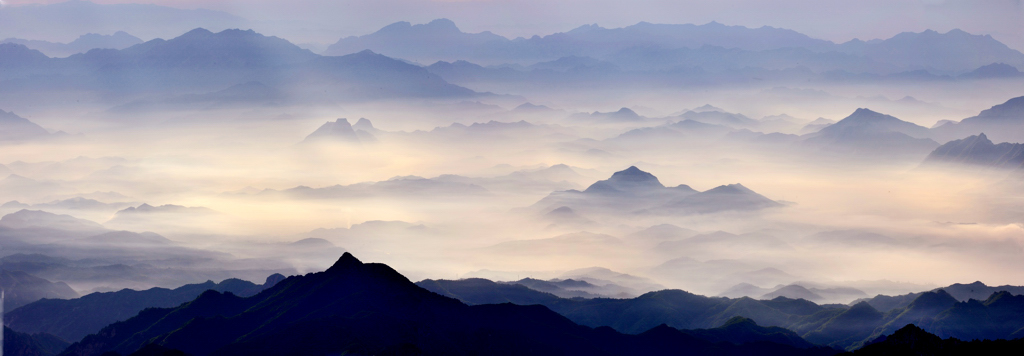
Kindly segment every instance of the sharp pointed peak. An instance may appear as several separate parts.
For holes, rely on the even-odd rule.
[[[345,252],[326,272],[336,272],[346,270],[353,267],[357,266],[361,266],[363,263],[355,257],[349,252]]]
[[[855,110],[855,112],[850,116],[861,114],[861,115],[866,114],[881,114],[877,112],[867,108],[859,108]]]

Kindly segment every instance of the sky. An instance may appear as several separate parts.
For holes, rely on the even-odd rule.
[[[333,43],[338,37],[367,34],[396,21],[424,23],[437,18],[448,18],[456,22],[464,32],[490,31],[511,38],[522,36],[545,35],[593,23],[606,27],[622,27],[645,21],[655,23],[705,23],[713,21],[750,27],[770,26],[792,29],[813,37],[842,42],[857,38],[863,39],[888,38],[900,32],[931,29],[942,32],[957,28],[976,34],[988,34],[1014,48],[1024,51],[1024,0],[992,0],[978,1],[956,0],[789,0],[776,1],[746,0],[699,1],[689,0],[558,0],[297,0],[293,1],[259,0],[156,0],[147,1],[93,0],[97,3],[149,3],[188,9],[202,8],[225,11],[254,21],[259,30],[300,42]],[[7,6],[61,2],[57,0],[2,0]]]

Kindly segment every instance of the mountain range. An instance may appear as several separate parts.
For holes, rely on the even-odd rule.
[[[847,305],[835,304],[819,305],[805,299],[795,299],[778,296],[771,299],[757,300],[745,297],[736,299],[704,297],[679,290],[660,290],[629,299],[566,299],[519,285],[502,284],[480,279],[454,280],[426,280],[418,283],[421,287],[474,304],[484,304],[510,302],[524,305],[541,304],[580,324],[591,326],[609,326],[624,333],[637,333],[660,323],[682,329],[711,328],[731,318],[740,316],[752,319],[759,325],[782,327],[793,331],[809,342],[851,350],[857,349],[881,336],[891,334],[903,326],[913,323],[941,336],[965,339],[1017,339],[1023,337],[1019,331],[1024,325],[1019,316],[1024,304],[1024,296],[1015,296],[1005,291],[994,292],[983,300],[971,299],[959,301],[943,289],[909,295],[905,304],[890,305],[891,309],[880,311],[873,306],[871,301],[860,301]],[[959,290],[965,285],[951,285],[949,290]]]
[[[924,164],[961,164],[1008,169],[1016,169],[1024,165],[1024,144],[1003,142],[995,145],[983,132],[963,139],[950,141],[938,147],[925,159]]]
[[[818,119],[799,130],[803,135],[784,134],[765,129],[771,126],[766,120],[754,120],[742,115],[720,111],[688,111],[682,114],[663,118],[667,123],[630,130],[606,141],[632,147],[661,147],[668,145],[744,144],[763,149],[792,149],[786,152],[806,153],[808,147],[830,155],[907,160],[915,161],[926,158],[926,162],[968,163],[978,165],[1012,168],[1019,164],[1018,147],[1011,143],[994,144],[989,138],[1012,142],[1024,142],[1024,97],[1016,97],[960,121],[945,121],[934,127],[928,128],[865,108],[860,108],[838,122],[822,119]],[[646,119],[653,123],[659,119]]]
[[[156,38],[187,31],[199,27],[203,27],[218,30],[246,27],[250,21],[224,12],[202,9],[182,9],[152,4],[101,4],[80,0],[71,0],[64,2],[26,6],[3,6],[0,10],[0,32],[8,36],[34,40],[59,39],[71,34],[97,33],[102,34],[126,31],[142,38]]]
[[[809,134],[802,139],[803,144],[838,153],[871,156],[885,154],[890,157],[899,156],[921,157],[936,148],[939,144],[929,138],[930,133],[927,128],[867,109],[861,108],[849,116],[814,133]]]
[[[268,277],[265,283],[261,285],[238,279],[229,279],[216,283],[209,281],[199,284],[190,284],[173,289],[159,288],[137,291],[128,289],[112,292],[92,293],[78,298],[62,299],[51,298],[36,301],[18,308],[10,308],[4,316],[4,324],[21,332],[32,334],[44,333],[56,336],[67,341],[76,341],[112,323],[130,318],[147,308],[170,308],[193,300],[205,291],[229,292],[242,297],[252,296],[286,278],[282,275],[276,274]]]
[[[586,298],[567,299],[527,287],[544,281],[525,280],[520,283],[497,283],[482,279],[426,280],[414,284],[383,264],[364,264],[347,253],[327,271],[285,278],[272,276],[263,287],[240,281],[192,285],[173,290],[125,291],[93,294],[77,299],[61,301],[42,300],[11,312],[10,340],[16,345],[38,349],[64,346],[56,335],[18,330],[25,324],[83,325],[114,300],[126,300],[138,315],[113,323],[67,347],[60,355],[98,355],[108,351],[129,355],[145,347],[183,351],[191,355],[222,354],[278,354],[287,350],[304,354],[414,352],[427,354],[506,353],[560,354],[582,350],[603,354],[790,354],[833,355],[839,351],[816,346],[825,345],[852,350],[869,350],[892,335],[898,337],[908,323],[920,326],[922,332],[961,339],[1018,339],[1022,323],[1018,312],[1024,309],[1024,297],[999,290],[983,300],[959,301],[943,289],[915,294],[910,302],[881,312],[865,301],[844,305],[819,305],[806,300],[779,297],[769,300],[709,298],[677,290],[663,290],[628,299]],[[975,283],[944,288],[971,296],[1001,288]],[[173,304],[182,299],[187,301],[172,307],[141,309],[146,306]],[[239,291],[245,298],[219,289]],[[566,286],[580,283],[565,281]]]
[[[312,143],[316,142],[327,143],[333,142],[338,143],[371,143],[377,141],[376,137],[369,131],[373,131],[372,123],[364,118],[359,120],[356,124],[367,129],[356,129],[344,118],[340,118],[333,122],[328,122],[319,127],[317,130],[307,136],[302,143]]]
[[[940,142],[946,142],[984,133],[997,142],[1024,142],[1024,125],[1020,125],[1024,120],[1024,96],[1010,99],[1003,103],[982,111],[978,115],[963,119],[958,122],[949,122],[932,129],[934,137]]]
[[[607,61],[621,68],[650,70],[689,67],[721,68],[722,63],[735,63],[730,66],[737,69],[746,66],[773,69],[821,64],[816,71],[845,70],[854,73],[881,73],[925,69],[956,73],[967,72],[992,63],[1005,63],[1019,68],[1024,67],[1024,54],[1010,48],[987,35],[973,35],[960,30],[952,30],[944,34],[929,30],[918,33],[901,33],[889,39],[865,41],[855,40],[840,44],[812,38],[791,30],[768,27],[752,28],[729,26],[714,22],[702,25],[684,24],[654,24],[643,22],[628,27],[609,29],[594,25],[585,25],[566,32],[528,38],[509,39],[487,32],[472,34],[462,32],[451,20],[439,19],[419,26],[400,21],[371,34],[343,38],[325,50],[327,55],[343,55],[369,49],[394,57],[423,62],[463,60],[488,65],[511,63],[526,64],[576,57]],[[782,67],[774,67],[771,63],[786,62]],[[968,55],[963,48],[971,48]]]
[[[708,341],[662,325],[637,335],[622,334],[608,328],[591,328],[578,325],[542,306],[524,306],[501,304],[469,306],[420,288],[385,265],[363,263],[346,253],[330,268],[323,272],[291,277],[252,297],[242,298],[232,294],[207,291],[193,301],[175,308],[146,310],[131,319],[113,324],[67,348],[61,355],[98,355],[110,351],[127,355],[149,344],[194,355],[335,354],[339,353],[454,354],[546,354],[587,353],[621,355],[691,354],[730,354],[770,353],[800,355],[833,355],[835,350],[820,348],[802,348],[765,341],[737,344]],[[723,328],[737,328],[761,335],[758,339],[793,340],[792,335],[776,329],[764,329],[737,319]]]
[[[3,303],[4,310],[11,310],[44,298],[59,299],[75,298],[79,296],[78,293],[71,288],[66,283],[60,282],[54,282],[38,277],[34,276],[23,271],[2,269],[4,266],[0,265],[0,289],[4,290],[5,296]]]
[[[666,187],[655,176],[636,167],[632,166],[622,171],[616,172],[608,179],[595,182],[582,191],[572,190],[553,192],[533,205],[532,208],[547,212],[567,206],[575,212],[585,215],[589,213],[648,213],[673,215],[702,214],[730,211],[754,211],[781,205],[739,184],[724,185],[702,192],[693,189],[686,185]]]
[[[169,40],[156,39],[120,50],[98,49],[64,58],[50,58],[39,52],[15,43],[0,44],[0,62],[5,70],[0,71],[0,82],[4,82],[3,92],[44,92],[58,93],[68,90],[84,90],[105,93],[116,93],[125,100],[117,110],[121,112],[142,109],[200,108],[218,104],[225,105],[240,101],[248,105],[277,103],[357,101],[387,98],[463,98],[478,95],[473,91],[450,84],[422,68],[367,51],[339,57],[323,57],[276,37],[267,37],[252,31],[230,30],[215,33],[199,28]]]
[[[67,43],[59,43],[37,40],[30,40],[11,38],[0,40],[0,43],[13,43],[23,45],[31,49],[39,51],[50,57],[66,57],[74,54],[87,52],[93,49],[123,49],[144,42],[144,41],[123,31],[118,31],[110,35],[103,35],[92,33],[83,35],[71,42]]]
[[[263,190],[258,194],[265,195],[279,194],[295,198],[310,199],[349,199],[375,197],[380,198],[394,197],[413,198],[433,198],[440,194],[450,196],[479,196],[488,194],[487,190],[474,184],[449,181],[439,178],[426,178],[415,176],[399,176],[384,181],[359,183],[347,185],[338,185],[316,188],[300,186],[278,191],[270,189]]]

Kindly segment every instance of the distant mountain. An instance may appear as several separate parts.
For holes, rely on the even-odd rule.
[[[344,55],[368,49],[396,57],[424,63],[466,61],[488,65],[508,63],[527,64],[541,62],[560,62],[559,69],[606,66],[642,71],[700,67],[715,71],[748,68],[783,69],[799,67],[809,68],[819,73],[838,70],[853,73],[889,74],[917,70],[935,70],[941,73],[961,74],[992,63],[1004,63],[1019,67],[1024,66],[1024,54],[1010,48],[987,35],[973,35],[956,29],[942,35],[930,30],[919,33],[901,33],[889,39],[865,41],[855,40],[840,44],[812,38],[791,30],[768,27],[754,28],[724,25],[714,22],[702,25],[684,24],[652,24],[643,22],[627,27],[610,29],[594,25],[585,25],[563,33],[510,40],[487,32],[476,34],[463,33],[449,19],[439,19],[423,25],[412,25],[406,22],[394,23],[370,35],[343,38],[326,50],[328,55]]]
[[[623,28],[609,29],[594,25],[585,25],[564,33],[511,40],[486,32],[478,34],[463,33],[448,19],[440,19],[425,25],[413,25],[403,22],[392,24],[375,33],[366,36],[345,38],[330,47],[326,53],[332,55],[341,55],[369,49],[402,58],[429,63],[440,60],[452,61],[460,59],[489,64],[535,62],[549,61],[568,56],[600,56],[635,47],[695,48],[707,45],[752,50],[762,50],[792,47],[828,47],[832,42],[813,39],[793,31],[768,27],[753,29],[740,26],[728,26],[713,22],[703,25],[678,25],[641,23]]]
[[[719,141],[736,130],[732,127],[705,123],[689,119],[653,127],[647,127],[631,130],[607,140],[619,144],[643,147],[663,147],[667,145],[694,144],[699,145]]]
[[[251,30],[227,30],[215,33],[200,27],[170,40],[156,39],[120,50],[108,49],[96,50],[63,58],[48,58],[17,44],[0,44],[0,63],[17,70],[0,71],[0,79],[9,81],[4,91],[17,92],[46,90],[59,92],[70,89],[120,94],[128,102],[114,111],[190,109],[214,108],[241,103],[249,105],[267,104],[324,103],[406,97],[432,98],[472,97],[479,94],[467,89],[453,85],[419,67],[367,51],[339,57],[322,57],[280,38],[264,36]]]
[[[571,299],[559,298],[551,294],[534,290],[517,288],[526,286],[497,283],[479,279],[466,279],[457,281],[443,280],[423,281],[420,286],[437,293],[459,299],[470,304],[483,304],[505,302],[524,305],[541,304],[581,324],[595,327],[608,326],[625,333],[637,333],[662,323],[681,329],[713,328],[726,323],[735,317],[740,316],[753,319],[760,325],[795,325],[793,320],[810,319],[811,315],[831,310],[807,301],[781,297],[771,300],[712,298],[697,295],[678,290],[665,290],[650,292],[635,298],[623,299]]]
[[[562,206],[554,209],[543,214],[543,218],[556,226],[580,226],[593,225],[595,222],[578,214],[571,208],[566,206]]]
[[[1024,144],[1016,143],[1001,143],[997,145],[991,142],[985,134],[981,134],[945,143],[937,148],[925,159],[924,163],[931,165],[942,163],[964,164],[995,168],[1016,169],[1024,165]]]
[[[87,52],[93,49],[124,49],[144,42],[144,41],[123,31],[118,31],[111,35],[103,35],[92,33],[83,35],[71,42],[67,43],[58,43],[45,41],[10,38],[0,41],[0,43],[12,43],[24,45],[29,48],[39,51],[50,57],[66,57],[74,54]]]
[[[333,122],[328,122],[324,124],[304,139],[303,143],[312,143],[316,142],[325,143],[371,143],[377,141],[376,137],[370,132],[363,130],[357,130],[344,118],[340,118]],[[367,123],[372,130],[372,124]]]
[[[151,288],[156,285],[179,286],[207,280],[223,280],[236,276],[250,280],[260,280],[271,274],[278,273],[289,275],[299,273],[294,266],[280,261],[263,259],[242,260],[223,253],[189,249],[167,244],[133,244],[125,246],[110,244],[88,244],[73,241],[48,245],[60,245],[62,248],[33,248],[8,244],[4,245],[4,257],[0,258],[0,265],[4,269],[25,272],[48,280],[65,282],[83,291],[115,291],[127,288],[141,290]],[[133,237],[122,232],[122,237]],[[295,249],[280,249],[287,252]],[[54,255],[43,255],[43,251]]]
[[[609,179],[595,182],[583,191],[572,190],[553,192],[533,205],[534,208],[548,211],[567,206],[574,211],[585,213],[611,213],[699,214],[738,210],[757,210],[780,205],[738,184],[722,186],[703,192],[699,192],[685,185],[666,187],[653,175],[632,166],[625,170],[614,173]]]
[[[779,115],[767,116],[758,120],[757,128],[759,128],[761,132],[777,132],[791,134],[799,133],[804,126],[808,124],[807,120],[800,119],[786,114],[781,114]]]
[[[598,112],[577,114],[570,116],[570,119],[581,121],[616,123],[633,122],[641,122],[646,120],[646,118],[642,117],[632,110],[628,108],[622,108],[614,112]]]
[[[883,154],[889,157],[904,158],[924,156],[938,146],[936,142],[928,138],[931,134],[927,128],[887,115],[875,112],[868,109],[860,108],[851,115],[836,123],[825,127],[817,132],[802,136],[804,144],[813,146],[823,150],[846,155],[872,156]]]
[[[760,299],[773,299],[782,296],[792,299],[803,299],[819,303],[824,300],[824,297],[815,293],[800,285],[792,284],[763,295]]]
[[[514,283],[526,286],[532,289],[550,293],[562,298],[589,298],[608,297],[612,298],[633,297],[636,295],[629,295],[623,292],[615,294],[607,292],[615,290],[620,290],[627,289],[620,286],[611,285],[599,286],[595,285],[583,280],[563,279],[541,280],[530,278],[525,278]]]
[[[779,203],[765,197],[737,183],[735,184],[725,185],[677,199],[652,210],[677,214],[703,214],[727,211],[753,211],[784,206]]]
[[[11,112],[0,110],[0,141],[24,141],[44,137],[51,135],[49,131],[34,123]]]
[[[881,312],[886,313],[894,309],[901,308],[905,308],[923,293],[908,293],[908,294],[896,296],[878,295],[871,298],[866,298],[855,301],[855,302],[859,302],[863,301],[868,303],[873,307]]]
[[[546,305],[557,301],[561,298],[549,292],[537,290],[518,283],[499,283],[480,278],[468,278],[456,281],[427,279],[416,283],[417,286],[441,295],[457,299],[470,305],[511,303],[521,305],[528,305],[539,304]]]
[[[997,142],[1024,142],[1024,96],[1010,99],[1002,104],[996,105],[989,109],[981,111],[978,115],[964,119],[959,122],[943,124],[931,130],[936,139],[942,142],[963,138],[984,132],[993,140]]]
[[[29,334],[15,331],[9,328],[5,324],[2,331],[2,353],[11,356],[55,356],[69,346],[68,342],[52,335],[46,334]]]
[[[242,298],[229,293],[205,292],[192,302],[171,309],[149,309],[126,321],[115,323],[69,347],[62,355],[99,355],[108,351],[128,354],[149,343],[195,355],[220,354],[268,355],[281,353],[318,354],[350,353],[443,354],[520,354],[553,355],[584,352],[615,355],[708,354],[724,355],[762,353],[801,355],[832,355],[836,351],[818,348],[804,349],[768,342],[743,344],[713,343],[663,325],[638,335],[622,334],[607,328],[592,329],[578,325],[541,306],[523,306],[500,304],[469,306],[418,287],[384,264],[363,264],[347,253],[325,272],[291,277],[254,297]],[[748,327],[741,328],[757,334],[772,335],[771,331]]]
[[[756,120],[751,119],[741,114],[737,114],[714,110],[705,110],[700,112],[694,111],[689,111],[678,116],[679,120],[691,120],[708,124],[725,126],[739,129],[742,128],[759,128],[761,123]]]
[[[31,39],[58,39],[69,34],[96,33],[114,33],[118,31],[126,31],[142,38],[166,38],[199,27],[221,30],[247,27],[248,20],[223,12],[201,9],[190,10],[149,4],[99,4],[87,1],[72,0],[66,2],[28,6],[5,6],[0,9],[0,32],[7,36]]]
[[[773,290],[759,287],[749,283],[743,282],[731,287],[720,293],[716,296],[730,298],[738,298],[756,296],[765,295]]]
[[[199,284],[191,284],[172,289],[156,288],[140,291],[126,289],[115,292],[95,293],[72,299],[49,299],[37,301],[7,312],[4,316],[4,324],[22,332],[33,334],[40,333],[52,334],[71,342],[80,340],[86,335],[98,332],[102,328],[112,323],[130,318],[147,308],[170,308],[191,301],[207,290],[232,293],[244,297],[251,296],[285,279],[284,275],[276,274],[268,277],[262,286],[238,279],[230,279],[217,283],[210,281]]]
[[[112,218],[104,223],[107,226],[125,230],[144,231],[148,229],[159,231],[164,228],[187,226],[194,223],[210,221],[219,217],[221,213],[205,207],[191,207],[169,204],[154,206],[145,203],[134,207],[129,207],[115,212]]]
[[[408,22],[398,22],[387,26],[370,35],[346,37],[328,47],[324,54],[333,56],[349,54],[369,50],[393,57],[419,61],[432,62],[445,59],[465,59],[479,48],[491,46],[492,42],[507,43],[507,39],[489,32],[473,34],[461,32],[452,21],[445,19],[438,19],[426,24],[413,25]]]
[[[51,201],[52,202],[33,204],[26,204],[15,201],[10,201],[0,205],[0,208],[22,209],[33,210],[86,210],[115,211],[120,210],[135,204],[129,203],[107,203],[92,199],[81,197],[74,197],[66,199]]]
[[[5,215],[0,220],[0,226],[17,229],[33,228],[40,228],[55,229],[73,231],[96,232],[106,231],[106,228],[95,222],[83,219],[79,219],[69,215],[60,215],[38,210],[26,210],[24,209],[17,212]]]
[[[809,123],[799,130],[799,135],[808,134],[817,132],[826,127],[835,123],[836,121],[818,117],[819,118]]]
[[[629,293],[638,292],[643,292],[664,289],[664,286],[656,283],[652,280],[647,278],[614,271],[603,267],[591,267],[576,269],[564,272],[558,277],[564,279],[573,279],[579,281],[584,281],[592,284],[605,286],[614,285],[621,286],[630,289]]]
[[[479,196],[488,194],[487,190],[477,185],[457,182],[447,181],[441,177],[433,178],[426,178],[415,176],[399,176],[384,181],[359,183],[348,185],[338,185],[316,188],[301,186],[279,191],[275,190],[265,190],[258,194],[280,194],[296,198],[311,199],[350,199],[374,197],[383,198],[393,197],[410,198],[429,198],[434,199],[438,196]]]
[[[527,102],[516,107],[512,111],[516,113],[530,114],[543,113],[548,113],[556,111],[556,110],[544,105],[537,105]]]
[[[45,279],[37,277],[21,271],[4,269],[0,269],[0,287],[5,293],[3,309],[9,311],[26,304],[31,303],[44,298],[57,299],[78,298],[78,293],[62,282],[51,282]]]
[[[865,302],[861,302],[840,313],[834,315],[815,329],[804,335],[807,340],[814,343],[847,349],[868,338],[875,329],[884,323],[884,315]]]
[[[1016,296],[1024,295],[1024,286],[1013,286],[1009,285],[995,286],[988,286],[979,281],[968,284],[954,284],[941,288],[943,290],[958,301],[965,302],[971,299],[982,300],[986,299],[996,293],[1003,291],[1008,292]]]
[[[536,203],[534,207],[546,211],[565,206],[579,213],[618,211],[619,212],[629,212],[664,203],[675,197],[684,197],[697,192],[685,185],[673,188],[667,188],[652,174],[632,166],[622,171],[616,172],[608,179],[599,181],[592,184],[583,191],[572,190],[555,192]]]
[[[634,333],[660,323],[683,329],[711,328],[738,316],[749,318],[761,325],[785,327],[810,342],[853,350],[870,343],[880,336],[894,332],[902,325],[913,323],[941,336],[965,339],[1016,339],[1024,322],[1017,316],[1024,307],[1024,296],[1015,296],[1008,292],[997,292],[982,300],[959,301],[943,290],[912,294],[892,302],[875,298],[859,301],[848,307],[837,305],[818,305],[805,299],[795,299],[779,296],[772,299],[758,300],[747,298],[709,298],[677,290],[651,292],[632,299],[566,299],[542,292],[476,279],[455,281],[437,280],[420,286],[441,294],[454,297],[471,304],[509,301],[516,304],[542,304],[578,323],[593,326],[606,325],[623,332]],[[975,290],[978,294],[991,287],[975,284],[950,286],[958,290]],[[889,303],[880,310],[872,303]],[[837,292],[815,288],[819,293]],[[802,288],[805,294],[812,289]],[[1018,288],[1007,286],[995,288]]]
[[[988,65],[982,66],[968,73],[960,75],[959,78],[982,79],[1005,78],[1015,78],[1024,76],[1024,73],[1020,72],[1018,68],[1004,63],[994,63]]]
[[[944,34],[931,30],[927,30],[919,33],[905,32],[885,40],[864,41],[854,40],[837,46],[838,51],[862,56],[878,62],[895,64],[912,69],[925,69],[932,68],[944,71],[963,72],[989,64],[1002,62],[1019,67],[1024,66],[1024,54],[1009,47],[988,35],[973,35],[958,29],[954,29]]]

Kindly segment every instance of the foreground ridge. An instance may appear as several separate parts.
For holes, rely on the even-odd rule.
[[[662,324],[637,335],[623,334],[607,327],[592,328],[579,325],[543,306],[521,306],[508,303],[471,306],[420,288],[387,265],[363,262],[346,252],[333,266],[323,272],[291,277],[252,297],[242,298],[230,293],[207,291],[194,300],[175,308],[149,309],[130,319],[113,324],[67,348],[61,355],[99,355],[109,352],[126,355],[145,349],[163,351],[178,350],[191,355],[320,355],[346,353],[361,354],[419,354],[436,355],[503,354],[561,355],[582,353],[600,355],[834,355],[838,350],[819,347],[802,348],[769,342],[755,342],[738,345],[727,342],[712,342]],[[728,327],[748,331],[757,324],[735,319]]]

